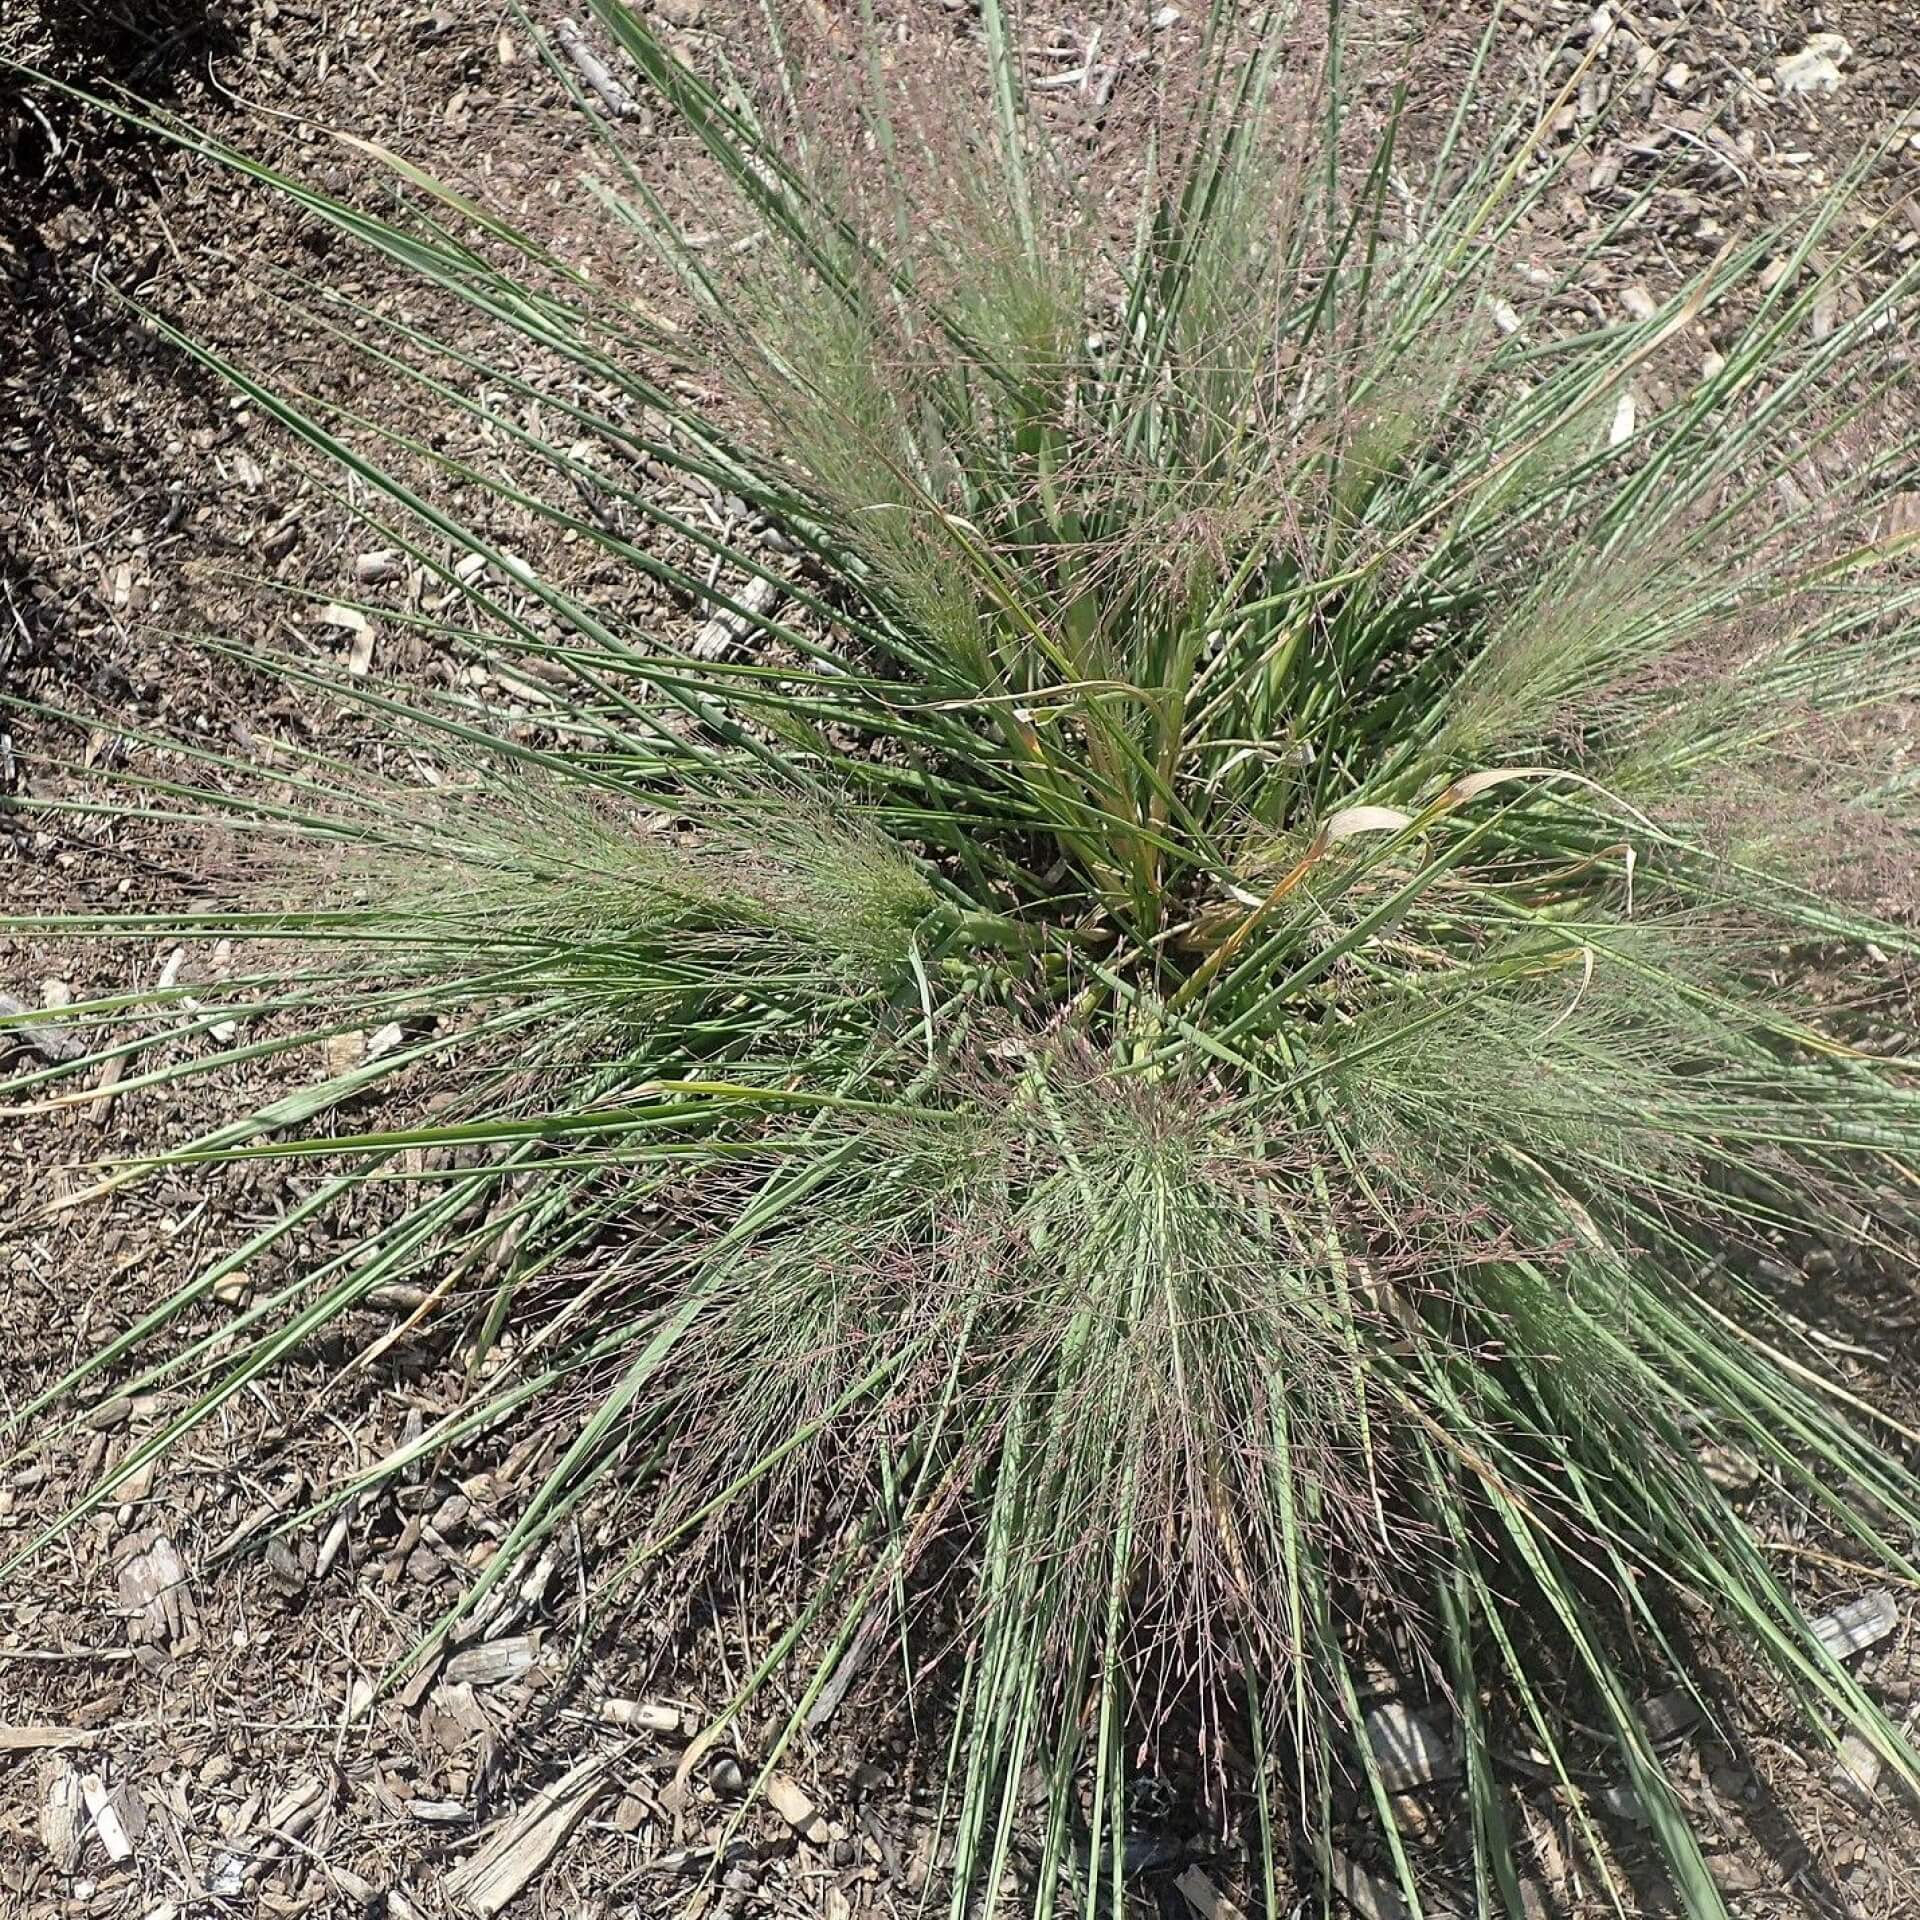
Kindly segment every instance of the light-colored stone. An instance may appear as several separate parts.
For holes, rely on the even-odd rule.
[[[1364,1718],[1366,1737],[1385,1790],[1390,1794],[1458,1777],[1461,1762],[1452,1742],[1430,1719],[1396,1702],[1369,1709]]]
[[[1775,83],[1783,95],[1836,92],[1843,83],[1841,68],[1851,56],[1851,47],[1845,36],[1835,32],[1822,32],[1811,35],[1802,47],[1776,61],[1773,71]]]

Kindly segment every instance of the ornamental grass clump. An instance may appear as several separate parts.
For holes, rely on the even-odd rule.
[[[943,1766],[953,1912],[1023,1869],[1023,1911],[1104,1911],[1127,1874],[1128,1782],[1170,1740],[1243,1827],[1270,1903],[1290,1843],[1321,1860],[1356,1787],[1410,1900],[1421,1890],[1363,1726],[1363,1665],[1389,1615],[1458,1729],[1478,1911],[1518,1910],[1512,1795],[1544,1778],[1606,1874],[1595,1778],[1631,1786],[1688,1913],[1723,1905],[1635,1704],[1650,1683],[1698,1685],[1688,1647],[1725,1630],[1766,1662],[1824,1739],[1858,1731],[1907,1782],[1920,1770],[1704,1461],[1735,1455],[1858,1563],[1915,1579],[1912,1435],[1840,1382],[1779,1271],[1809,1248],[1904,1262],[1920,1112],[1907,1062],[1911,801],[1893,747],[1920,660],[1913,540],[1891,516],[1915,456],[1902,270],[1853,175],[1797,229],[1732,242],[1645,319],[1597,319],[1575,298],[1602,239],[1539,265],[1529,239],[1570,151],[1553,132],[1598,55],[1524,113],[1477,92],[1421,148],[1350,117],[1336,59],[1304,90],[1269,39],[1238,57],[1217,8],[1191,98],[1167,103],[1128,198],[1074,157],[1069,95],[1026,96],[1015,27],[985,0],[982,67],[933,111],[886,72],[767,28],[774,69],[760,93],[695,77],[621,4],[593,2],[737,247],[687,233],[609,128],[599,209],[678,277],[674,327],[400,161],[413,207],[385,220],[217,151],[439,292],[444,329],[310,285],[293,310],[454,417],[461,455],[293,395],[192,337],[178,340],[353,483],[360,511],[449,597],[414,622],[489,676],[429,698],[280,663],[396,746],[350,760],[276,740],[271,781],[195,742],[135,740],[128,806],[246,841],[252,880],[227,904],[31,924],[261,942],[259,969],[180,1024],[97,1010],[125,1102],[178,1076],[365,1030],[385,1043],[167,1161],[274,1159],[326,1179],[15,1419],[16,1438],[112,1370],[181,1390],[126,1475],[385,1282],[414,1280],[460,1320],[472,1387],[460,1406],[327,1498],[339,1503],[446,1449],[554,1424],[552,1464],[461,1606],[479,1608],[576,1514],[618,1508],[617,1584],[697,1562],[751,1580],[774,1518],[805,1580],[721,1724],[747,1715],[767,1766],[852,1684],[909,1695]],[[355,1231],[209,1332],[198,1321],[223,1273],[347,1208]],[[494,507],[545,523],[631,589],[577,596],[487,532]],[[10,1098],[57,1093],[53,1066],[14,1075]]]

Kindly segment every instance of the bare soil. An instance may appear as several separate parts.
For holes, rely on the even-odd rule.
[[[379,1500],[282,1540],[275,1523],[440,1414],[463,1390],[459,1330],[398,1295],[315,1343],[0,1587],[0,1913],[11,1915],[455,1914],[451,1878],[492,1833],[585,1761],[602,1763],[581,1819],[514,1912],[826,1916],[913,1912],[931,1871],[932,1754],[857,1691],[815,1745],[786,1763],[821,1810],[818,1827],[754,1809],[711,1875],[760,1726],[683,1782],[677,1757],[784,1626],[721,1591],[659,1593],[611,1622],[588,1615],[585,1588],[620,1547],[589,1512],[537,1580],[447,1661],[384,1693],[379,1682],[492,1552],[562,1430],[546,1426],[477,1445]],[[388,275],[236,177],[58,98],[0,99],[0,688],[80,718],[0,708],[0,884],[9,903],[48,911],[194,895],[211,878],[163,824],[61,817],[21,803],[80,795],[137,732],[184,735],[246,758],[278,731],[358,750],[355,713],[196,642],[271,640],[337,664],[347,637],[312,618],[315,603],[345,590],[371,537],[336,492],[225,387],[142,328],[123,295],[230,353],[427,433],[417,397],[348,362],[302,304],[321,285],[375,305],[401,297]],[[327,129],[378,142],[437,171],[559,249],[625,275],[636,298],[671,301],[580,209],[589,136],[509,8],[479,0],[401,5],[235,0],[172,10],[164,30],[85,6],[41,21],[32,44],[66,77],[155,95],[248,153],[348,197],[392,192],[381,165]],[[1698,159],[1613,236],[1576,297],[1596,315],[1664,296],[1743,225],[1825,193],[1859,148],[1920,106],[1920,11],[1892,0],[1611,7],[1606,71],[1636,91],[1602,136],[1576,101],[1558,135],[1584,151],[1526,243],[1545,258],[1612,220],[1677,146]],[[99,1162],[175,1143],[304,1069],[286,1063],[0,1118],[0,1408],[9,1411],[312,1185],[277,1166],[206,1178],[184,1169],[59,1212]],[[1910,1807],[1844,1793],[1823,1750],[1732,1667],[1724,1726],[1685,1730],[1671,1761],[1739,1914],[1920,1917],[1920,1823]],[[1031,9],[1034,58],[1062,71],[1099,26],[1099,60],[1119,62],[1109,105],[1086,108],[1088,165],[1124,173],[1156,78],[1191,56],[1194,25],[1140,6]],[[0,1558],[12,1555],[178,1407],[164,1394],[106,1399],[71,1444],[0,1462]],[[1379,106],[1405,80],[1415,141],[1444,124],[1483,14],[1371,5],[1354,14],[1351,49]],[[221,973],[222,951],[0,939],[0,991],[40,1004]],[[1188,1914],[1192,1872],[1234,1891],[1244,1864],[1191,1803],[1154,1817],[1137,1911]],[[1913,1404],[1915,1303],[1892,1283],[1859,1283],[1850,1374],[1863,1393]],[[1587,5],[1509,5],[1493,58],[1546,98],[1595,27]],[[1544,1789],[1528,1805],[1521,1865],[1543,1915],[1605,1911],[1561,1809]],[[752,62],[760,40],[723,0],[658,0],[692,60]],[[385,624],[370,670],[377,683],[474,685],[475,665]],[[1815,1610],[1856,1596],[1862,1576],[1784,1518],[1781,1564]],[[1862,1671],[1886,1702],[1905,1707],[1920,1680],[1915,1594],[1901,1592],[1899,1626]],[[925,51],[976,31],[964,0],[895,0],[882,19]],[[1920,119],[1868,202],[1920,244]],[[1783,97],[1774,63],[1830,31],[1846,36],[1837,91]],[[1444,1786],[1402,1803],[1409,1842],[1444,1863],[1458,1811]],[[631,148],[669,194],[688,193],[678,153],[642,118]],[[531,524],[496,531],[546,572],[593,567]],[[637,617],[697,623],[699,604],[640,603],[630,581],[587,576]],[[114,1800],[66,1841],[59,1804],[77,1774]],[[606,1703],[640,1700],[678,1718],[675,1731],[615,1727]],[[346,1244],[354,1221],[331,1217],[297,1249],[310,1268]],[[831,0],[811,0],[820,32],[847,31]],[[1674,1910],[1648,1878],[1643,1911]],[[403,1328],[375,1366],[356,1356]]]

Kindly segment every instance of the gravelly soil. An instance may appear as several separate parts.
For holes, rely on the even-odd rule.
[[[846,1915],[911,1911],[928,1872],[926,1762],[892,1723],[856,1702],[794,1766],[828,1821],[805,1839],[770,1811],[749,1815],[723,1885],[697,1879],[733,1799],[727,1775],[673,1778],[684,1732],[615,1733],[603,1702],[642,1698],[702,1726],[781,1622],[743,1615],[730,1594],[672,1594],[589,1637],[578,1595],[611,1546],[588,1513],[545,1577],[450,1663],[349,1717],[497,1542],[556,1436],[541,1429],[456,1458],[376,1504],[267,1546],[273,1523],[431,1419],[460,1391],[455,1334],[430,1315],[369,1368],[354,1354],[421,1306],[397,1296],[307,1352],[0,1589],[0,1911],[9,1914],[451,1913],[447,1877],[491,1823],[594,1753],[607,1756],[605,1789],[524,1908],[554,1914]],[[176,316],[202,337],[334,393],[348,377],[326,338],[277,298],[260,264],[376,302],[394,291],[380,273],[219,171],[49,101],[37,114],[0,106],[0,678],[88,717],[78,726],[0,713],[0,797],[78,792],[136,728],[180,731],[243,753],[278,728],[354,748],[351,713],[197,650],[193,635],[265,638],[337,660],[343,641],[270,586],[340,593],[366,536],[278,437],[115,304],[115,291]],[[225,137],[338,193],[384,193],[381,168],[318,129],[356,132],[426,162],[558,245],[605,259],[606,237],[578,211],[587,137],[507,9],[473,0],[395,7],[237,1],[175,16],[160,40],[101,18],[49,32],[65,72],[161,92]],[[1612,7],[1607,71],[1635,85],[1628,112],[1597,138],[1576,102],[1559,136],[1588,149],[1526,241],[1544,257],[1607,221],[1676,145],[1699,162],[1610,243],[1578,296],[1596,314],[1665,294],[1742,223],[1822,193],[1859,145],[1920,104],[1920,15],[1909,5],[1694,7]],[[129,1095],[0,1119],[0,1405],[9,1409],[304,1189],[278,1168],[209,1180],[185,1171],[50,1215],[95,1161],[186,1138],[245,1091],[239,1076],[180,1095]],[[1854,1806],[1801,1734],[1749,1699],[1741,1737],[1693,1733],[1673,1761],[1682,1791],[1718,1839],[1713,1865],[1743,1914],[1920,1915],[1920,1833],[1906,1808]],[[64,822],[0,813],[0,888],[45,909],[195,892],[207,879],[163,829]],[[0,1555],[14,1551],[171,1410],[143,1396],[105,1403],[72,1445],[0,1466]],[[1125,63],[1087,147],[1092,165],[1123,170],[1143,95],[1192,45],[1188,22],[1153,29],[1147,8],[1049,8],[1043,27]],[[1407,78],[1414,132],[1443,120],[1478,26],[1450,10],[1367,7],[1352,36],[1375,95]],[[173,950],[0,941],[0,989],[34,1003],[154,982]],[[1589,7],[1513,5],[1496,55],[1545,96],[1594,26]],[[1602,1911],[1560,1811],[1546,1794],[1529,1807],[1524,1866],[1544,1914]],[[1139,1911],[1187,1912],[1173,1878],[1187,1864],[1232,1887],[1237,1860],[1188,1812],[1166,1823],[1171,1866],[1142,1882]],[[134,1838],[123,1862],[84,1819],[71,1852],[46,1814],[73,1770],[97,1777]],[[1863,1389],[1888,1391],[1888,1355],[1913,1354],[1913,1304],[1894,1289],[1869,1295]],[[720,0],[661,0],[692,59],[752,55]],[[371,671],[402,685],[452,681],[473,667],[384,626]],[[1836,92],[1781,98],[1773,64],[1824,32],[1846,35]],[[1920,123],[1872,201],[1920,242]],[[1914,1697],[1914,1609],[1902,1595],[1902,1625],[1866,1669],[1889,1702]],[[903,0],[884,17],[925,46],[974,31],[966,8]],[[1849,1570],[1788,1537],[1790,1567],[1810,1600],[1851,1595]],[[1454,1816],[1443,1792],[1404,1804],[1409,1837],[1443,1857]],[[673,193],[676,158],[640,121],[634,146]],[[559,574],[577,561],[508,526],[500,536]],[[227,957],[216,948],[179,955],[178,978],[216,978]],[[336,1219],[298,1250],[317,1265],[354,1227]],[[698,622],[698,605],[633,607],[660,622]],[[362,386],[351,397],[366,411],[418,403]]]

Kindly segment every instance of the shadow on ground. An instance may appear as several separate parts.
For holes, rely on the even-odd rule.
[[[109,385],[194,383],[194,371],[135,327],[115,294],[135,291],[151,270],[152,241],[141,210],[157,198],[154,137],[49,83],[166,106],[184,100],[210,65],[238,45],[234,9],[220,0],[155,8],[128,0],[26,0],[7,6],[0,24],[0,64],[0,92],[0,334],[13,346],[0,370],[0,453],[10,475],[0,511],[0,696],[20,689],[29,670],[54,656],[67,619],[49,577],[64,556],[29,503],[100,493],[103,479],[134,514],[145,514],[140,494],[146,450],[107,431],[93,399]]]

